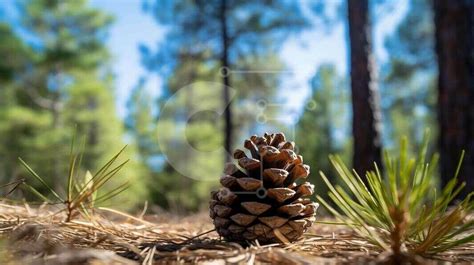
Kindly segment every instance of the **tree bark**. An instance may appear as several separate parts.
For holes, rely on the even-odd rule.
[[[380,134],[381,126],[381,113],[379,103],[380,98],[375,78],[374,60],[372,56],[371,48],[371,29],[369,17],[369,7],[368,0],[348,0],[349,35],[350,39],[350,65],[353,119],[352,117],[353,145],[353,167],[361,176],[365,176],[366,171],[374,169],[373,163],[376,162],[381,169],[381,138]]]
[[[224,130],[224,147],[226,151],[226,162],[231,161],[232,148],[233,140],[233,133],[232,110],[229,89],[231,81],[230,82],[229,61],[229,40],[227,20],[227,0],[221,0],[221,12],[220,16],[221,32],[222,49],[221,62],[221,71],[222,79],[224,87],[223,88],[224,117],[224,121],[225,125]]]
[[[440,164],[441,176],[443,187],[454,176],[461,152],[464,148],[466,152],[459,176],[460,182],[466,181],[466,186],[459,196],[461,199],[474,189],[474,59],[474,1],[466,0],[434,0],[433,5],[435,16],[436,36],[436,49],[439,73],[438,80],[438,117],[440,134],[439,139]]]

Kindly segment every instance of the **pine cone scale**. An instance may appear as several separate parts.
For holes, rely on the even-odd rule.
[[[237,165],[233,163],[225,164],[224,175],[220,177],[220,182],[223,187],[217,191],[211,193],[211,199],[209,204],[211,217],[219,235],[230,241],[243,242],[256,239],[261,243],[267,243],[293,241],[298,239],[314,221],[318,204],[306,198],[314,193],[314,186],[308,182],[299,182],[309,176],[309,166],[303,164],[303,158],[295,152],[295,142],[287,141],[282,133],[276,134],[266,134],[262,137],[254,135],[244,142],[244,147],[248,150],[249,155],[239,148],[234,151],[233,156],[237,161]]]

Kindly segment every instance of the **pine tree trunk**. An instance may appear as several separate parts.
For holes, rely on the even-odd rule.
[[[381,113],[379,105],[379,94],[375,78],[374,62],[371,51],[371,30],[369,18],[369,11],[368,0],[348,0],[349,35],[350,39],[351,81],[353,120],[353,143],[354,147],[353,160],[353,166],[361,176],[365,175],[365,171],[374,169],[373,163],[376,162],[379,167],[381,167],[381,139],[380,135],[381,123]]]
[[[224,115],[224,120],[225,124],[224,131],[224,145],[226,152],[226,162],[231,161],[232,146],[233,134],[232,109],[230,98],[229,89],[230,85],[229,60],[228,62],[229,54],[229,41],[227,21],[227,0],[222,0],[221,3],[221,19],[220,17],[221,27],[222,52],[221,59],[221,72],[223,84],[224,86],[223,91]]]
[[[436,33],[436,51],[438,59],[439,74],[438,79],[438,117],[440,134],[439,139],[439,146],[442,184],[445,185],[454,175],[459,159],[461,150],[465,149],[466,153],[459,176],[460,182],[465,181],[467,185],[460,197],[466,196],[469,192],[474,190],[474,1],[464,0],[434,0],[434,6]]]

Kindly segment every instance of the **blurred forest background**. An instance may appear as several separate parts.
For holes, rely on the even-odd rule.
[[[230,150],[242,144],[245,137],[266,132],[284,131],[294,141],[312,170],[311,178],[318,194],[326,194],[317,171],[332,172],[327,156],[336,152],[360,172],[372,168],[372,161],[380,162],[383,147],[396,150],[399,137],[407,135],[412,144],[412,152],[416,152],[421,143],[425,129],[430,127],[433,150],[441,153],[439,176],[433,176],[434,185],[443,185],[453,175],[462,148],[467,151],[460,178],[468,183],[465,194],[474,188],[474,0],[417,0],[395,1],[387,0],[309,1],[163,0],[96,0],[91,3],[85,0],[1,0],[0,5],[0,179],[2,183],[29,177],[17,160],[20,156],[55,187],[65,187],[70,143],[75,131],[87,138],[82,171],[96,170],[124,145],[129,144],[124,158],[132,159],[117,179],[128,179],[133,186],[110,203],[114,207],[132,209],[148,201],[153,211],[168,210],[180,213],[206,208],[210,189],[219,185],[218,180],[228,155],[214,150]],[[123,67],[133,64],[127,54],[113,55],[107,42],[110,31],[119,19],[100,5],[115,5],[123,10],[132,4],[140,9],[140,15],[153,19],[154,26],[164,31],[164,37],[154,43],[142,43],[134,49],[141,55],[137,60],[143,70],[140,75],[130,66],[130,72],[120,73],[136,81],[124,93],[116,93],[122,77],[114,71],[115,57],[125,56]],[[331,60],[311,66],[312,75],[302,88],[290,83],[294,70],[281,56],[284,44],[296,40],[309,31],[318,31],[317,38],[294,47],[309,50],[340,27],[344,29],[343,47],[348,50],[334,52],[348,54],[344,72]],[[403,1],[406,10],[387,32],[382,41],[387,57],[381,61],[374,51],[373,30],[383,18],[397,15]],[[199,155],[190,155],[177,137],[182,133]],[[129,23],[131,37],[134,31],[148,34],[149,27]],[[127,41],[128,35],[116,37],[115,42]],[[192,93],[179,93],[190,84]],[[222,106],[222,113],[213,112],[213,106]],[[117,106],[117,102],[126,102],[124,111]],[[288,107],[299,98],[296,109]],[[183,171],[203,178],[190,178]],[[338,49],[341,45],[333,44],[327,49]],[[209,86],[205,81],[227,86]],[[296,60],[293,65],[309,63]],[[335,51],[317,50],[322,54]]]

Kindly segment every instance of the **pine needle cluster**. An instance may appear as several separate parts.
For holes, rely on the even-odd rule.
[[[417,158],[409,157],[406,137],[401,142],[399,155],[395,157],[385,151],[384,158],[385,173],[381,173],[376,163],[374,171],[366,172],[364,181],[358,173],[350,170],[338,156],[331,156],[330,160],[337,172],[342,185],[333,185],[321,171],[321,176],[329,188],[329,196],[333,203],[334,207],[318,195],[318,200],[341,221],[355,230],[358,234],[383,250],[390,252],[395,256],[432,255],[466,243],[474,241],[474,220],[467,220],[469,214],[474,207],[471,193],[458,203],[454,204],[455,198],[464,187],[464,183],[459,184],[457,179],[464,153],[462,152],[459,164],[452,180],[438,193],[434,187],[433,180],[437,166],[438,155],[434,154],[429,161],[426,161],[428,141],[425,140]]]
[[[24,187],[38,197],[42,202],[50,204],[62,204],[65,206],[63,210],[66,212],[66,222],[71,221],[76,215],[80,213],[87,217],[91,217],[90,210],[94,208],[97,203],[101,203],[109,200],[127,189],[130,185],[127,181],[103,193],[99,193],[109,181],[126,165],[129,160],[122,162],[117,161],[127,146],[124,147],[107,162],[94,174],[87,171],[81,178],[80,170],[83,158],[84,146],[78,151],[75,150],[75,142],[74,138],[71,145],[70,154],[69,167],[67,177],[67,185],[65,195],[61,196],[59,191],[54,189],[22,159],[18,158],[20,162],[26,169],[45,189],[48,193],[43,193],[28,183],[28,181],[22,181],[20,187]]]

